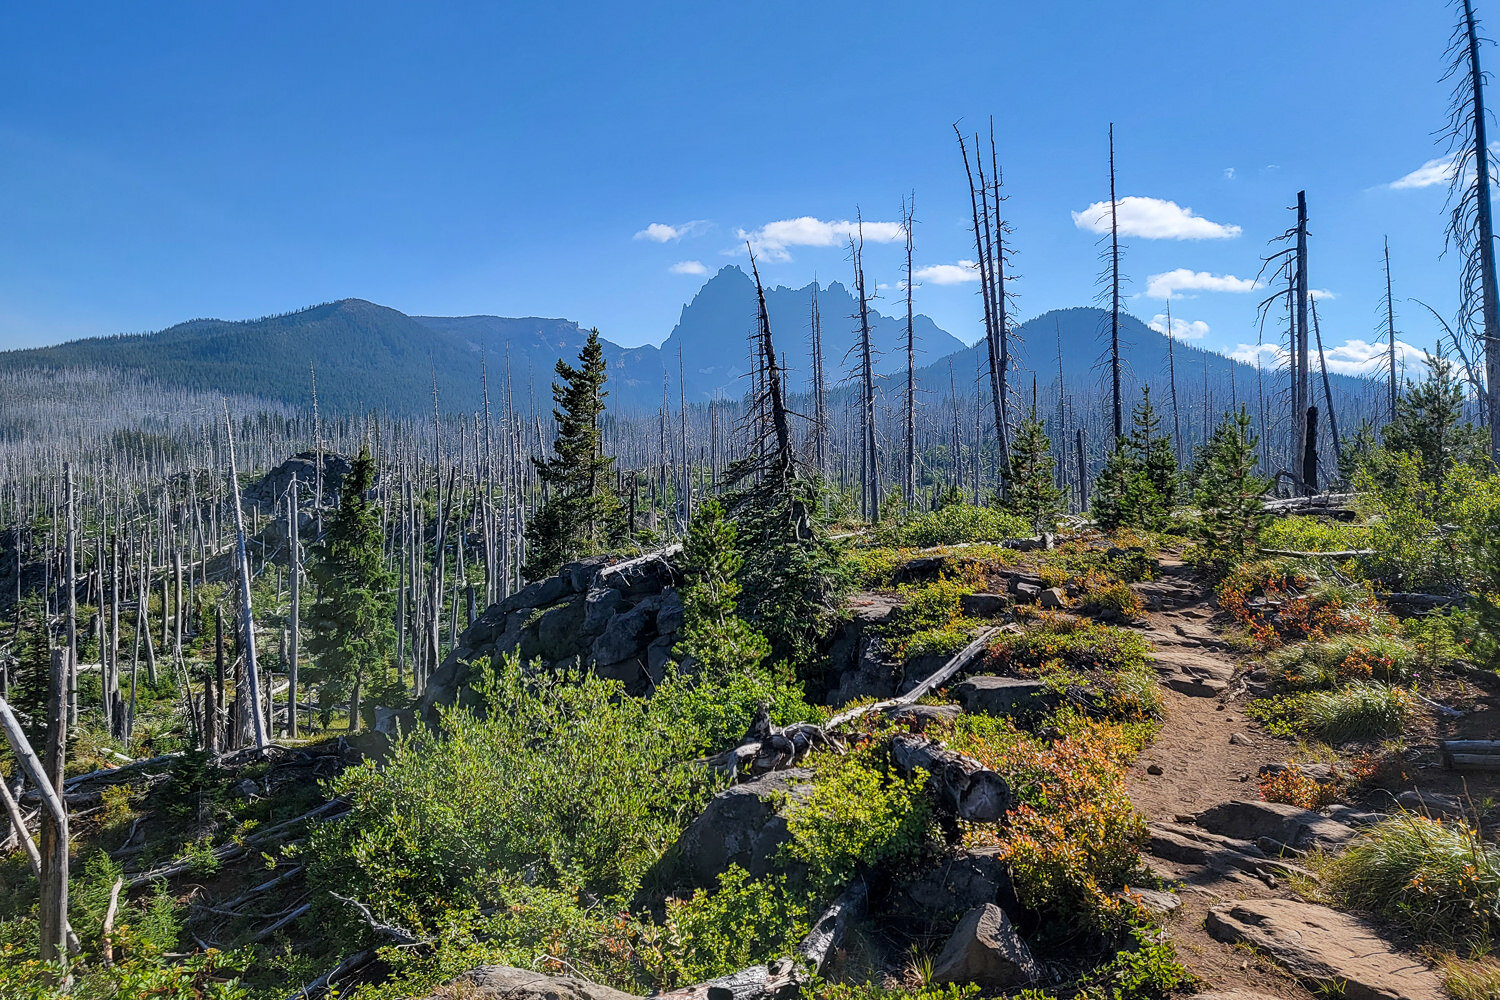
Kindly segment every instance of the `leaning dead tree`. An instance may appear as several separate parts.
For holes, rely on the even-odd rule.
[[[1110,242],[1109,247],[1110,353],[1109,358],[1111,389],[1111,410],[1114,437],[1117,441],[1124,433],[1122,394],[1121,349],[1119,327],[1119,309],[1121,286],[1119,237],[1115,155],[1113,136],[1113,123],[1109,125]]]
[[[1471,0],[1458,0],[1454,5],[1459,14],[1449,45],[1450,66],[1444,78],[1456,80],[1446,131],[1451,159],[1452,178],[1449,195],[1451,210],[1446,243],[1461,254],[1460,307],[1457,326],[1461,335],[1480,346],[1483,353],[1492,460],[1500,462],[1500,288],[1497,283],[1491,198],[1491,154],[1488,146],[1483,74],[1479,58],[1480,35]]]
[[[990,183],[985,177],[978,135],[974,137],[978,179],[971,165],[965,140],[955,123],[954,129],[957,136],[970,190],[972,220],[985,328],[991,405],[995,437],[1000,454],[1001,490],[1006,488],[1005,472],[1008,467],[1007,372],[1009,361],[1006,304],[1003,270],[1008,254],[1003,238],[1009,227],[999,216],[999,178],[995,178],[993,194],[994,216],[992,220]],[[993,122],[991,128],[992,174],[998,171],[994,161]]]

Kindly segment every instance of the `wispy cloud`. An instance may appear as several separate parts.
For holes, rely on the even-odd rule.
[[[1241,235],[1241,226],[1217,223],[1197,215],[1189,208],[1180,206],[1173,201],[1148,197],[1128,196],[1114,202],[1120,235],[1150,239],[1172,239],[1183,240],[1228,239]],[[1080,212],[1071,212],[1075,227],[1100,234],[1109,233],[1111,223],[1110,202],[1096,202]]]
[[[1252,291],[1259,287],[1257,280],[1244,279],[1231,275],[1217,275],[1207,272],[1196,272],[1186,268],[1179,268],[1171,271],[1150,276],[1147,283],[1146,295],[1151,298],[1170,299],[1185,291],[1200,291],[1242,293]]]
[[[675,242],[687,237],[698,235],[710,227],[708,220],[694,220],[677,225],[654,222],[634,234],[634,239],[662,243]]]
[[[1370,342],[1360,339],[1349,339],[1342,343],[1325,349],[1324,356],[1329,372],[1354,376],[1372,376],[1384,372],[1388,357],[1388,344],[1380,342]],[[1263,343],[1259,344],[1241,344],[1229,355],[1234,359],[1253,365],[1264,364],[1267,368],[1283,366],[1286,361],[1286,351],[1280,345]],[[1426,363],[1426,354],[1421,348],[1396,340],[1396,359],[1398,367],[1414,373]]]
[[[1234,180],[1236,176],[1236,168],[1231,166],[1223,169],[1223,175],[1224,179],[1229,180]]]
[[[685,260],[672,264],[668,269],[670,273],[680,275],[695,275],[699,276],[707,274],[708,270],[704,264],[696,260]]]
[[[1179,340],[1190,339],[1196,340],[1204,338],[1210,331],[1210,327],[1206,322],[1199,320],[1189,321],[1175,316],[1171,321],[1171,330],[1170,335]],[[1158,333],[1168,334],[1165,313],[1156,315],[1147,326]]]
[[[1416,169],[1383,187],[1392,190],[1417,189],[1446,184],[1452,181],[1456,170],[1456,158],[1450,155],[1429,160]]]
[[[923,282],[939,285],[954,285],[979,281],[979,275],[976,262],[962,259],[956,263],[930,265],[914,269],[914,279],[919,282]]]
[[[737,230],[736,237],[741,244],[748,242],[755,252],[773,260],[784,261],[792,259],[788,248],[799,246],[816,247],[841,246],[856,235],[860,228],[859,223],[847,220],[829,221],[805,216],[772,222],[754,230]],[[867,242],[892,243],[904,241],[905,234],[899,222],[864,221],[863,236]]]
[[[1311,289],[1308,294],[1310,299],[1315,301],[1332,300],[1337,298],[1337,294],[1330,290],[1326,289]]]

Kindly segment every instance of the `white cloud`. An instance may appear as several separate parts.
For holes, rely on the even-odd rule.
[[[1278,345],[1262,343],[1263,344],[1239,344],[1228,356],[1240,362],[1260,367],[1264,360],[1269,362],[1268,367],[1275,367],[1281,364],[1285,357],[1285,352]]]
[[[788,248],[795,246],[825,247],[840,246],[856,236],[860,228],[859,223],[847,220],[827,221],[805,216],[771,222],[754,231],[738,230],[736,236],[741,243],[749,242],[754,251],[772,260],[785,261],[791,259]],[[863,237],[867,242],[892,243],[905,241],[905,234],[900,223],[867,221],[863,225]]]
[[[1190,339],[1196,340],[1204,338],[1210,331],[1210,327],[1206,322],[1199,320],[1190,321],[1179,318],[1173,318],[1171,322],[1171,335],[1179,340]],[[1166,322],[1167,318],[1165,314],[1157,314],[1148,325],[1150,329],[1163,334],[1168,332]]]
[[[930,265],[914,269],[914,280],[940,285],[953,285],[979,281],[979,275],[976,262],[961,259],[957,263]]]
[[[1236,176],[1236,168],[1231,166],[1224,169],[1223,175],[1226,180],[1234,180]]]
[[[1327,289],[1312,289],[1309,293],[1309,298],[1315,301],[1332,300],[1337,298],[1337,294]]]
[[[1121,235],[1152,239],[1198,240],[1203,239],[1228,239],[1240,236],[1241,226],[1217,223],[1194,214],[1192,210],[1168,200],[1135,196],[1128,196],[1117,200],[1115,210]],[[1071,213],[1076,227],[1104,235],[1110,231],[1110,202],[1096,202],[1081,212]]]
[[[1388,345],[1381,342],[1372,343],[1361,339],[1349,339],[1343,343],[1325,349],[1324,356],[1329,373],[1368,377],[1383,374],[1388,356]],[[1278,367],[1285,363],[1286,351],[1278,344],[1241,344],[1229,355],[1234,359],[1251,364],[1266,362],[1267,367]],[[1410,371],[1425,364],[1425,351],[1399,340],[1396,349],[1398,367]],[[1316,358],[1313,371],[1317,371]]]
[[[693,220],[679,225],[672,225],[654,222],[634,234],[635,240],[647,240],[659,243],[675,242],[683,238],[698,235],[709,227],[707,220]]]
[[[1455,174],[1456,161],[1453,155],[1427,160],[1422,166],[1385,186],[1389,190],[1419,189],[1451,182]]]
[[[1185,268],[1179,268],[1168,272],[1152,275],[1148,280],[1146,294],[1150,298],[1169,299],[1179,292],[1190,291],[1231,292],[1236,293],[1253,291],[1260,286],[1255,280],[1238,278],[1232,275],[1215,275],[1208,272],[1195,272]]]
[[[672,264],[668,269],[670,273],[680,275],[705,275],[708,271],[707,267],[698,260],[686,260]]]

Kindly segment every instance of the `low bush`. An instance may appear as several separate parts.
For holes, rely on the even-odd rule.
[[[996,508],[963,504],[951,504],[936,511],[920,515],[881,528],[876,537],[877,543],[899,547],[931,548],[936,546],[985,542],[991,543],[1032,536],[1032,531],[1022,518]]]
[[[1433,942],[1457,945],[1479,952],[1489,950],[1500,931],[1500,850],[1482,840],[1477,832],[1462,822],[1445,822],[1407,812],[1384,821],[1362,833],[1347,850],[1324,861],[1320,872],[1329,891],[1347,904],[1376,913]]]
[[[931,842],[932,816],[924,777],[901,778],[893,769],[884,746],[870,743],[847,755],[824,754],[815,759],[816,777],[810,795],[789,805],[787,822],[792,838],[786,849],[789,856],[808,865],[809,882],[816,893],[823,896],[835,894],[862,870],[899,867],[918,858]]]
[[[952,580],[940,579],[926,584],[901,586],[898,590],[905,600],[893,613],[881,633],[891,650],[901,659],[932,653],[954,653],[966,645],[971,624],[961,616],[961,598],[973,589]]]
[[[1470,961],[1454,956],[1448,956],[1439,963],[1439,969],[1446,987],[1456,1000],[1500,1000],[1500,961],[1490,957]]]
[[[1262,776],[1259,787],[1262,798],[1269,802],[1292,805],[1309,810],[1319,810],[1338,801],[1340,794],[1337,784],[1318,781],[1293,765],[1277,772]]]
[[[1146,822],[1133,806],[1125,789],[1124,770],[1142,746],[1139,733],[1118,724],[1096,722],[1070,713],[1061,713],[1056,725],[1061,737],[1053,743],[1018,731],[1008,720],[966,715],[959,719],[951,745],[1005,776],[1018,802],[996,835],[1002,858],[1010,865],[1022,903],[1048,916],[1056,933],[1063,936],[1082,927],[1101,929],[1118,925],[1127,917],[1126,908],[1114,894],[1137,868]]]
[[[701,982],[788,954],[809,928],[807,898],[788,891],[784,877],[770,877],[755,882],[743,869],[735,865],[721,875],[715,891],[697,890],[690,899],[668,899],[664,921],[660,928],[643,929],[635,938],[636,954],[660,989]]]
[[[1272,519],[1263,531],[1261,543],[1265,548],[1290,551],[1325,552],[1350,551],[1366,549],[1370,544],[1370,528],[1364,524],[1341,522],[1307,516],[1283,516]]]

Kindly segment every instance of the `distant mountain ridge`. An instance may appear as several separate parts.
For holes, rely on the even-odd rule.
[[[169,387],[267,398],[300,407],[311,401],[311,369],[316,372],[319,405],[328,413],[360,414],[375,409],[407,416],[431,413],[434,379],[442,410],[473,413],[483,405],[482,365],[487,369],[491,404],[496,407],[508,389],[519,409],[547,409],[556,361],[575,358],[588,332],[567,319],[411,316],[361,299],[344,299],[285,314],[244,321],[196,319],[153,333],[88,338],[49,347],[0,352],[0,370],[106,368],[129,372]],[[604,339],[611,407],[616,413],[653,412],[664,400],[675,408],[680,393],[690,402],[739,397],[748,390],[749,342],[758,315],[753,281],[737,266],[727,265],[700,287],[661,346],[622,347]],[[811,319],[814,296],[821,316],[825,375],[831,389],[846,383],[856,361],[857,303],[844,284],[766,289],[767,309],[791,394],[806,393],[812,381]],[[1049,311],[1015,330],[1013,392],[1020,400],[1029,394],[1032,377],[1043,387],[1056,384],[1060,336],[1063,373],[1072,393],[1099,385],[1096,366],[1105,312],[1090,307]],[[957,391],[972,397],[975,379],[986,363],[983,344],[968,346],[920,314],[914,318],[919,383],[931,399]],[[1159,381],[1165,377],[1167,338],[1126,314],[1121,323],[1133,380]],[[1252,386],[1256,369],[1178,341],[1178,379],[1221,379],[1240,378]],[[871,311],[872,338],[879,372],[898,377],[905,371],[905,320]],[[1335,382],[1347,390],[1359,381],[1335,376]]]

